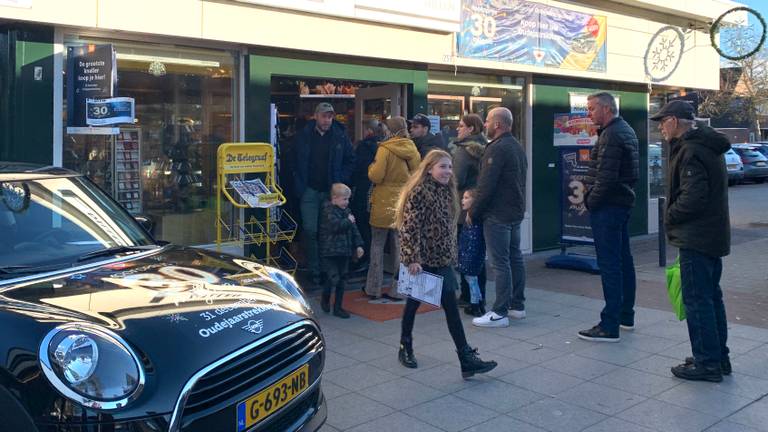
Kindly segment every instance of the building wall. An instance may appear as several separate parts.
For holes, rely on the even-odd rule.
[[[117,0],[79,0],[74,8],[71,3],[58,0],[35,0],[31,9],[0,7],[0,17],[80,27],[161,35],[356,56],[453,66],[552,74],[570,77],[642,83],[650,82],[645,74],[644,57],[648,44],[655,33],[665,25],[673,25],[685,30],[686,49],[682,62],[674,74],[659,84],[706,89],[718,88],[718,56],[710,46],[706,23],[701,20],[701,15],[706,14],[713,18],[734,5],[720,0],[697,0],[694,14],[687,3],[668,2],[663,9],[650,1],[636,2],[634,6],[617,2],[585,0],[575,2],[546,1],[541,3],[577,11],[608,16],[608,69],[606,73],[573,71],[480,60],[461,59],[455,56],[455,34],[443,31],[402,26],[405,20],[382,23],[279,9],[241,2],[227,2],[200,0],[135,0],[128,2]]]

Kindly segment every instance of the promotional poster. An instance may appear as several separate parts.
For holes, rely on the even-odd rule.
[[[562,240],[567,242],[594,243],[588,210],[585,204],[585,196],[586,188],[583,181],[588,171],[588,163],[590,159],[590,147],[562,147],[560,151],[560,164],[562,184]]]
[[[462,57],[488,59],[529,65],[598,72],[606,72],[607,17],[598,15],[591,15],[523,0],[496,1],[492,0],[463,0],[460,31],[458,35],[458,55]]]

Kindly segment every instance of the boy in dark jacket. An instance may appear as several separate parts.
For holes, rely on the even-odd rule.
[[[342,307],[343,296],[349,263],[351,255],[361,259],[363,255],[363,241],[355,223],[355,219],[348,207],[351,194],[350,188],[341,183],[334,183],[331,188],[331,200],[324,203],[319,232],[319,252],[327,277],[323,290],[321,302],[321,307],[325,313],[330,313],[330,296],[332,287],[335,287],[335,297],[333,315],[345,319],[351,317]]]

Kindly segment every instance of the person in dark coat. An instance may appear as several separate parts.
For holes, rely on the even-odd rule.
[[[423,159],[429,151],[434,149],[447,150],[446,144],[444,142],[440,133],[436,134],[431,134],[431,122],[427,116],[423,114],[417,114],[411,119],[409,132],[412,140],[416,146],[421,158]]]
[[[466,221],[460,227],[458,241],[458,269],[461,276],[468,286],[470,304],[465,309],[465,313],[475,317],[479,317],[485,314],[484,303],[484,294],[481,290],[479,276],[484,273],[485,263],[485,244],[482,223]],[[462,194],[461,207],[465,211],[471,208],[475,193],[475,189],[468,189]]]
[[[590,152],[589,168],[584,180],[586,191],[585,204],[590,213],[590,219],[605,302],[599,323],[590,329],[577,332],[579,338],[596,342],[620,342],[619,329],[630,330],[634,328],[634,308],[636,288],[635,269],[630,247],[628,224],[635,198],[634,187],[639,177],[638,140],[634,131],[627,122],[617,115],[618,109],[614,97],[605,91],[588,96],[588,113],[593,123],[599,127],[597,143]]]
[[[722,376],[731,374],[732,370],[727,343],[727,321],[720,280],[722,272],[722,257],[730,254],[730,228],[728,194],[728,178],[724,155],[731,147],[726,136],[706,126],[695,127],[693,106],[684,101],[671,101],[650,119],[658,122],[662,135],[669,144],[669,167],[667,181],[667,205],[665,211],[664,223],[669,243],[679,248],[682,295],[693,356],[685,359],[684,363],[670,369],[677,378],[721,382]]]
[[[330,297],[332,288],[335,288],[335,294],[333,314],[341,318],[350,318],[349,314],[342,308],[343,297],[350,258],[354,256],[357,260],[363,256],[362,239],[355,223],[355,218],[348,207],[351,194],[350,188],[341,183],[335,183],[331,189],[331,200],[325,202],[323,207],[319,235],[319,251],[327,277],[324,287],[321,300],[321,307],[325,313],[330,312]]]
[[[369,257],[371,240],[370,213],[370,197],[372,184],[368,176],[368,168],[374,161],[379,142],[384,139],[384,130],[382,125],[376,118],[364,122],[364,138],[355,145],[355,168],[352,177],[352,187],[353,193],[350,206],[364,243],[365,256]],[[365,264],[361,259],[359,265]]]
[[[295,137],[294,156],[294,174],[295,192],[300,201],[301,219],[306,244],[307,266],[313,283],[319,286],[321,274],[320,262],[318,252],[318,222],[322,205],[328,198],[328,191],[334,183],[350,183],[355,158],[353,149],[344,126],[334,120],[334,107],[325,101],[316,105],[314,117]]]

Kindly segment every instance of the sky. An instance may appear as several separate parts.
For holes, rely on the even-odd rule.
[[[768,0],[734,0],[737,2],[747,6],[756,10],[762,15],[764,19],[768,22]]]

